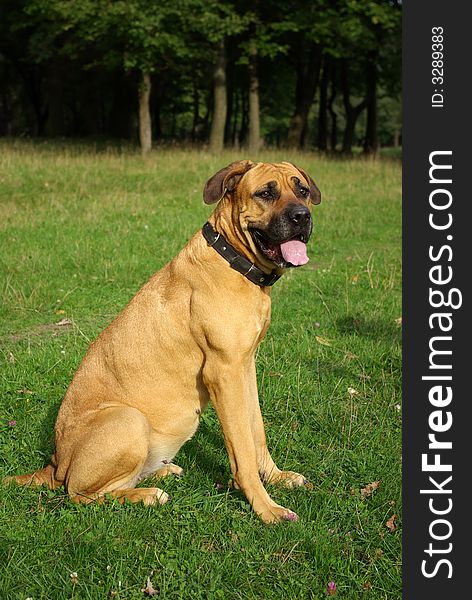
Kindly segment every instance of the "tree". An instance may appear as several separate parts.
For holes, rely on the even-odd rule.
[[[257,154],[261,146],[260,127],[260,112],[259,89],[258,64],[258,54],[257,45],[255,39],[251,38],[249,45],[249,59],[248,63],[249,85],[249,135],[248,148],[251,155]]]
[[[184,59],[186,48],[183,37],[179,34],[183,0],[177,0],[171,3],[156,3],[145,0],[84,0],[78,3],[73,0],[29,0],[26,4],[25,11],[43,26],[43,30],[30,50],[37,55],[38,62],[50,59],[52,50],[59,47],[59,55],[68,56],[87,55],[91,43],[95,49],[94,57],[87,67],[99,64],[111,69],[121,66],[126,72],[133,71],[139,73],[137,91],[140,141],[143,154],[150,152],[152,141],[150,108],[151,86],[151,75],[163,68],[170,59]],[[35,52],[42,43],[43,53]],[[44,24],[49,26],[46,37]],[[47,52],[43,51],[47,40]]]
[[[347,59],[343,58],[340,63],[340,76],[346,122],[343,136],[342,149],[342,153],[349,154],[351,153],[354,140],[355,126],[360,115],[367,105],[366,99],[361,100],[357,105],[353,105],[351,101],[351,87],[349,73],[348,63]],[[358,81],[358,78],[353,78],[357,81]]]
[[[152,125],[150,107],[152,84],[151,76],[166,67],[169,61],[187,58],[187,50],[184,39],[180,34],[182,22],[182,8],[186,8],[186,2],[179,1],[159,3],[149,2],[145,0],[118,0],[111,4],[105,0],[96,4],[106,10],[107,17],[104,21],[106,35],[116,34],[121,43],[123,67],[125,71],[134,70],[139,73],[138,95],[139,115],[139,136],[142,153],[147,154],[152,148]]]
[[[223,0],[186,0],[187,4],[186,8],[185,25],[187,34],[187,43],[192,44],[192,50],[189,54],[194,63],[207,62],[210,56],[212,62],[213,104],[213,115],[210,133],[210,150],[218,153],[223,148],[224,143],[228,96],[227,91],[227,80],[226,76],[227,56],[226,46],[229,40],[243,31],[248,25],[250,21],[246,15],[240,15],[231,2]]]
[[[318,131],[317,146],[319,150],[326,151],[328,147],[328,91],[331,75],[331,64],[328,56],[325,56],[323,63],[323,73],[320,84],[319,104],[318,123]]]
[[[292,117],[287,139],[288,147],[293,147],[304,148],[308,125],[308,118],[318,85],[322,58],[322,52],[321,47],[317,44],[311,41],[307,46],[302,43],[297,51],[296,62],[296,76],[295,109]]]
[[[336,147],[338,128],[343,128],[344,150],[349,151],[362,138],[365,152],[375,152],[378,143],[399,138],[398,110],[400,61],[400,3],[390,0],[258,0],[177,0],[162,2],[151,0],[1,0],[0,13],[0,133],[60,136],[103,135],[136,139],[139,134],[143,153],[149,152],[153,138],[175,138],[204,143],[210,136],[212,150],[219,151],[225,143],[249,145],[251,153],[256,153],[262,142],[282,145],[287,139],[293,147],[306,147],[315,143],[323,150]],[[366,113],[364,133],[359,132],[359,114]],[[318,99],[318,114],[313,116],[314,99]]]
[[[218,53],[213,72],[213,116],[210,135],[210,150],[213,152],[219,152],[223,149],[227,107],[226,70],[226,56],[224,39],[221,39],[218,44]]]
[[[332,7],[321,0],[314,0],[308,4],[302,0],[294,0],[288,2],[278,1],[282,17],[282,29],[289,43],[287,57],[295,73],[296,79],[295,86],[294,107],[287,136],[287,146],[302,148],[308,143],[308,118],[319,84],[324,48],[330,45],[331,23],[335,17]]]
[[[350,151],[349,144],[357,117],[362,110],[367,109],[366,129],[363,146],[365,153],[376,153],[378,146],[377,123],[377,90],[382,72],[386,74],[385,65],[398,61],[401,21],[400,3],[395,0],[343,0],[339,5],[338,35],[338,45],[333,52],[338,56],[342,56],[344,62],[342,74],[344,104],[346,108],[346,127],[343,146],[344,151]],[[357,74],[356,81],[362,81],[364,99],[355,108],[350,104],[349,95],[346,56],[352,56],[355,51],[358,57],[353,69]],[[363,76],[360,80],[359,66],[363,70]],[[399,80],[398,71],[395,77]],[[395,86],[395,82],[389,82]]]

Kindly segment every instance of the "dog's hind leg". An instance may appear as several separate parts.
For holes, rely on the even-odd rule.
[[[3,481],[4,484],[8,484],[13,482],[18,485],[33,486],[38,486],[47,485],[49,489],[54,490],[61,486],[62,482],[57,481],[55,478],[55,467],[51,464],[44,468],[29,474],[6,477]]]
[[[80,437],[72,451],[65,481],[68,494],[75,503],[87,503],[97,500],[103,501],[103,496],[108,495],[121,501],[127,499],[132,502],[142,501],[146,504],[164,503],[170,498],[165,492],[156,487],[135,489],[148,456],[151,425],[143,413],[131,407],[119,405],[105,408],[97,412],[84,426],[85,433]]]

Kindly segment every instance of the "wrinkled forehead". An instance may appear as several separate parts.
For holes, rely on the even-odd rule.
[[[273,181],[277,182],[280,187],[288,187],[293,188],[295,180],[292,178],[295,178],[304,183],[306,183],[305,179],[301,173],[290,163],[284,162],[282,163],[258,163],[244,175],[244,183],[251,188],[255,188]]]

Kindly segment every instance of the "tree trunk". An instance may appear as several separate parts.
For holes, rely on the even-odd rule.
[[[235,98],[234,73],[234,65],[231,63],[227,65],[226,71],[227,87],[227,108],[225,124],[224,144],[227,146],[232,146],[232,126]]]
[[[318,126],[317,146],[320,151],[326,151],[328,146],[328,123],[327,119],[328,101],[328,88],[330,77],[330,69],[329,58],[326,56],[324,60],[323,73],[320,84],[320,98],[319,103]]]
[[[223,151],[227,106],[226,71],[226,57],[224,40],[222,40],[219,45],[217,58],[213,74],[213,95],[214,99],[213,108],[213,115],[210,134],[210,151],[215,153]]]
[[[354,140],[355,125],[356,125],[358,114],[354,110],[350,110],[352,111],[346,112],[346,119],[345,128],[343,133],[343,137],[342,152],[345,154],[351,154]]]
[[[234,90],[234,101],[232,118],[231,135],[231,144],[234,148],[238,145],[237,130],[238,123],[239,107],[240,101],[239,103],[240,96],[237,90]]]
[[[377,116],[377,68],[376,56],[375,54],[368,57],[366,68],[366,92],[367,114],[366,130],[363,150],[364,154],[372,155],[376,156],[378,149]]]
[[[258,58],[257,46],[254,39],[251,39],[249,43],[249,130],[248,150],[251,155],[257,154],[261,146],[260,129],[259,87],[258,68],[257,62]]]
[[[334,101],[336,97],[337,93],[336,82],[336,68],[334,64],[332,64],[331,77],[331,93],[328,100],[328,109],[330,116],[331,120],[330,139],[330,148],[332,152],[336,152],[337,142],[337,120],[338,116],[334,109]]]
[[[352,106],[350,99],[350,93],[346,60],[344,59],[341,64],[341,81],[343,96],[343,100],[346,116],[346,122],[343,137],[343,143],[342,152],[346,154],[351,154],[354,137],[356,123],[359,116],[365,108],[367,104],[365,99],[356,106]]]
[[[152,129],[150,109],[151,83],[151,77],[149,72],[142,71],[141,74],[141,81],[139,85],[139,139],[141,148],[141,152],[143,156],[147,155],[151,150],[152,146]]]
[[[287,139],[288,146],[302,148],[304,144],[307,128],[308,115],[313,102],[314,96],[318,85],[321,63],[321,47],[313,43],[309,47],[308,53],[304,54],[304,45],[302,45],[299,51],[297,70],[297,76],[295,102],[295,110],[292,117]]]
[[[238,139],[240,147],[244,145],[246,141],[248,132],[248,100],[246,92],[242,90],[241,95],[241,109],[242,113],[241,122]]]

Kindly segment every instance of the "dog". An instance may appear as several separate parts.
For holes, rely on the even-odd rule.
[[[241,490],[264,523],[298,520],[297,514],[273,501],[262,483],[278,483],[291,487],[307,485],[304,475],[278,469],[268,450],[258,397],[254,355],[269,326],[271,313],[271,287],[287,269],[307,263],[306,243],[312,232],[311,204],[319,204],[322,196],[312,177],[289,162],[270,164],[244,160],[231,163],[208,180],[203,191],[204,203],[217,205],[207,222],[172,261],[154,274],[118,316],[91,345],[72,380],[61,405],[55,425],[55,448],[50,464],[35,473],[6,478],[19,484],[48,485],[51,490],[63,485],[74,503],[102,501],[105,496],[149,505],[166,502],[170,496],[158,487],[135,488],[138,482],[153,475],[155,481],[171,473],[180,475],[183,469],[171,462],[180,448],[197,430],[201,413],[211,399],[221,425],[235,487]]]

